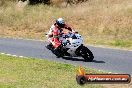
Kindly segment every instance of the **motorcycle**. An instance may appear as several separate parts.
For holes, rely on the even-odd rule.
[[[60,48],[59,52],[60,53],[55,56],[61,56],[62,57],[66,56],[77,57],[83,57],[86,62],[88,61],[89,62],[93,61],[94,57],[92,52],[85,46],[83,44],[83,39],[81,35],[76,32],[77,33],[70,32],[68,33],[64,33],[60,36],[62,37],[59,37],[59,41],[62,41],[62,46],[61,44],[62,48]],[[54,47],[50,44],[50,45],[47,46],[50,47],[48,46],[52,47],[49,49],[49,48],[47,49],[51,50],[55,55],[54,51]]]

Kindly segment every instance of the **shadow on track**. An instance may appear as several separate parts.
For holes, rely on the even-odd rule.
[[[76,61],[80,61],[85,62],[84,59],[80,59],[75,57],[61,57],[66,60]],[[104,61],[92,60],[94,61],[90,62],[91,63],[106,63]]]
[[[98,63],[106,63],[104,61],[100,61],[94,60],[91,62]]]
[[[85,60],[74,57],[61,57],[66,60],[77,61],[83,61]]]

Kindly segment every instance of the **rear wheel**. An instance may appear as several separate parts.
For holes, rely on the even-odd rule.
[[[84,59],[86,62],[92,62],[94,58],[93,53],[86,47],[82,45],[80,48],[80,54]]]

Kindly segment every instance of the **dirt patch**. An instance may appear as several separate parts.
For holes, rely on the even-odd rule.
[[[33,39],[44,39],[44,33],[42,32],[35,32],[32,30],[25,30],[27,29],[23,30],[13,30],[7,27],[7,30],[5,27],[4,29],[0,27],[0,36],[7,37],[21,38],[25,38],[26,40],[26,38]]]
[[[18,3],[16,5],[16,10],[20,11],[24,11],[23,10],[29,3],[29,1],[28,0],[26,1],[22,2],[24,1],[18,1]]]

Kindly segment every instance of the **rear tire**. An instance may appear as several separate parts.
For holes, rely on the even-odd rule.
[[[94,58],[93,54],[87,47],[83,46],[81,46],[80,53],[82,57],[83,57],[86,62],[92,62]]]

